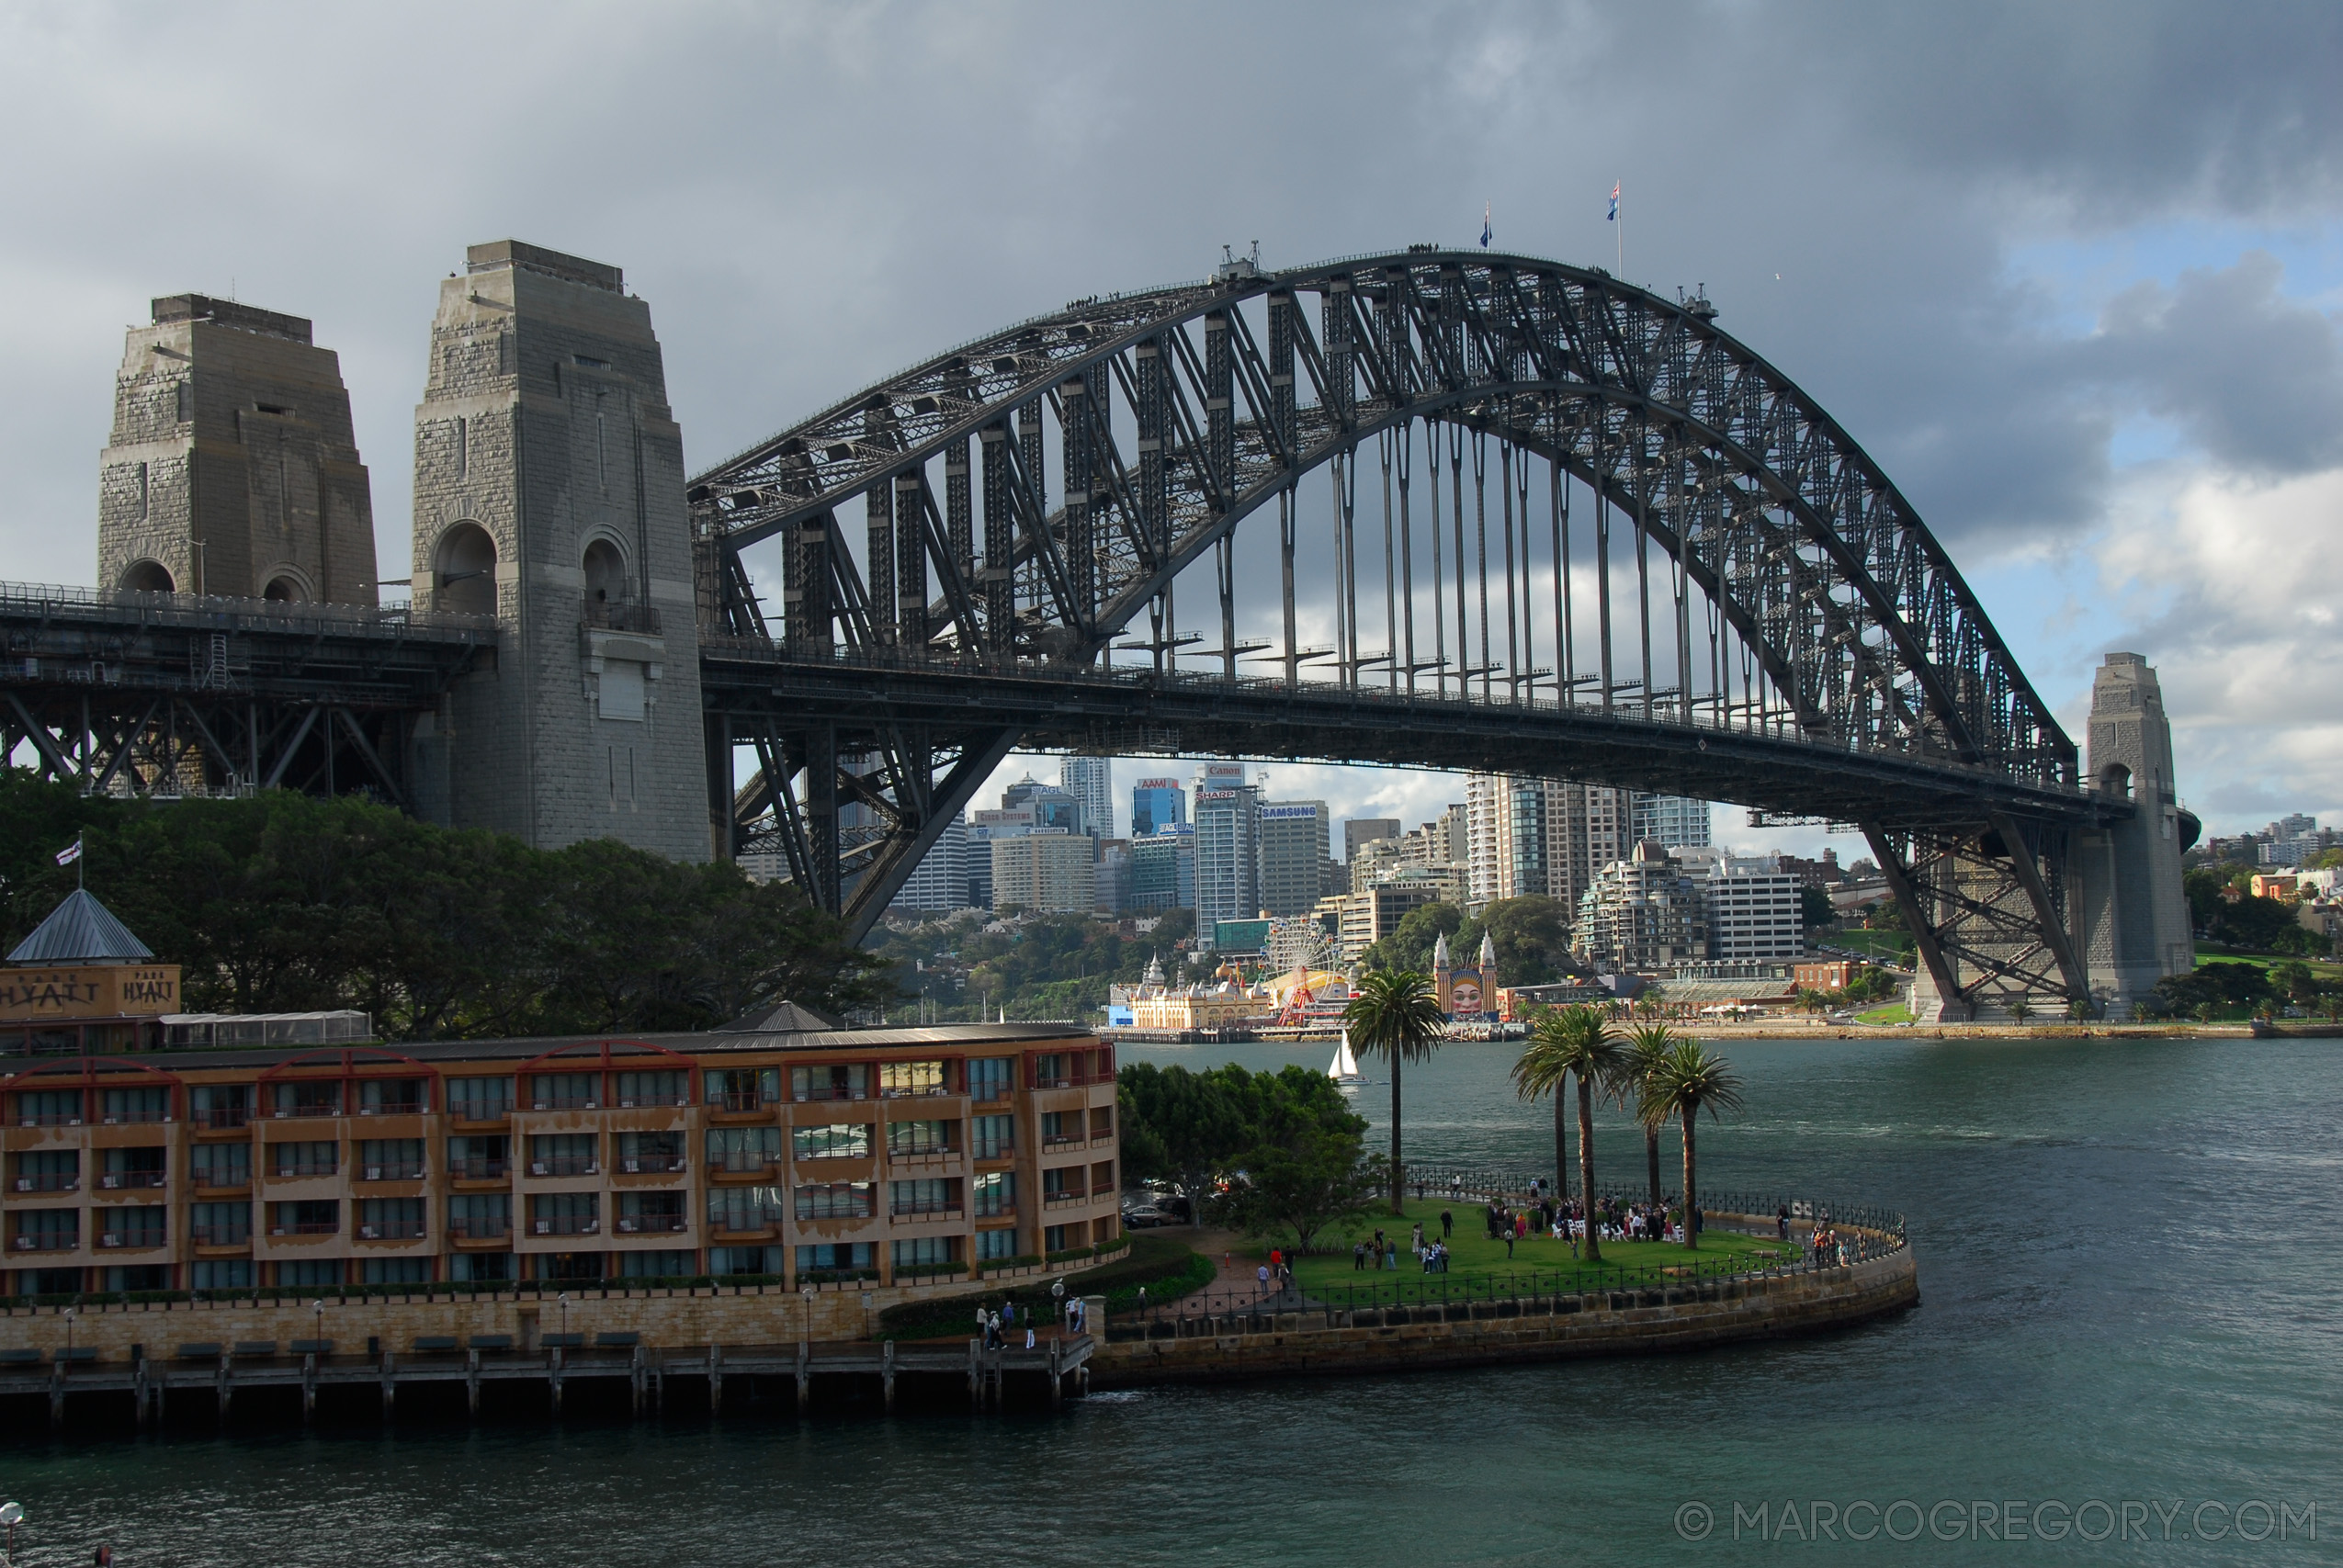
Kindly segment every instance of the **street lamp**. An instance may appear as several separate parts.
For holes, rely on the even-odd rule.
[[[1058,1327],[1061,1335],[1065,1328],[1065,1309],[1066,1289],[1064,1279],[1061,1275],[1053,1282],[1052,1292],[1054,1306],[1058,1321]]]
[[[70,1363],[72,1359],[73,1341],[76,1314],[75,1309],[68,1307],[63,1310],[62,1314],[66,1333],[65,1359]]]
[[[322,1299],[313,1300],[312,1308],[314,1323],[313,1342],[320,1346],[323,1344],[323,1314],[324,1310],[324,1304]]]
[[[5,1550],[0,1551],[0,1563],[13,1564],[14,1530],[23,1517],[22,1506],[14,1500],[0,1505],[0,1525],[5,1525],[6,1533]]]
[[[567,1314],[570,1298],[568,1292],[560,1292],[556,1298],[560,1310],[561,1335],[563,1343],[566,1348],[568,1336],[567,1324]]]

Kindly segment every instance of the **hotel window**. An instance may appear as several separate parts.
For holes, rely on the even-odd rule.
[[[978,1116],[972,1119],[972,1153],[979,1160],[1008,1157],[1014,1153],[1014,1116],[1008,1115]]]
[[[940,1094],[945,1092],[945,1063],[939,1061],[897,1062],[883,1064],[880,1070],[881,1093],[886,1098]]]
[[[624,1072],[617,1075],[617,1094],[621,1107],[661,1105],[684,1106],[688,1100],[687,1073],[679,1069]]]
[[[680,1190],[662,1191],[630,1191],[620,1194],[617,1228],[620,1234],[681,1234],[686,1230],[688,1223],[685,1207],[685,1194]]]
[[[890,1123],[887,1130],[889,1156],[903,1156],[952,1153],[957,1123],[951,1121],[931,1120]]]
[[[1040,1117],[1042,1141],[1045,1148],[1081,1143],[1083,1138],[1082,1111],[1045,1111]]]
[[[1061,1088],[1070,1086],[1069,1056],[1061,1054],[1051,1054],[1034,1057],[1033,1076],[1033,1088]]]
[[[672,1131],[619,1133],[617,1169],[624,1174],[672,1173],[686,1169],[685,1134],[679,1130]],[[725,1129],[729,1131],[762,1132],[766,1129]]]
[[[167,1121],[170,1109],[170,1090],[166,1086],[154,1085],[126,1089],[108,1089],[103,1091],[103,1122],[109,1123],[156,1122]]]
[[[510,1140],[506,1134],[457,1135],[448,1138],[448,1173],[451,1179],[465,1180],[500,1179],[509,1175]]]
[[[103,1288],[111,1292],[163,1291],[171,1289],[171,1269],[169,1265],[110,1265],[102,1271]]]
[[[930,1236],[894,1241],[891,1245],[892,1265],[899,1269],[947,1265],[956,1262],[959,1238],[956,1236]]]
[[[978,1232],[977,1236],[977,1256],[981,1262],[1006,1259],[1016,1256],[1016,1232],[1013,1227]]]
[[[196,1247],[243,1246],[250,1241],[251,1204],[243,1201],[212,1201],[191,1203],[188,1210],[191,1240]]]
[[[427,1112],[431,1109],[426,1080],[419,1078],[385,1079],[369,1077],[359,1084],[359,1107],[361,1115],[415,1114]]]
[[[598,1135],[594,1134],[534,1134],[530,1139],[530,1174],[535,1177],[572,1177],[599,1175]]]
[[[477,1240],[499,1239],[509,1235],[511,1226],[511,1199],[506,1193],[452,1195],[448,1200],[448,1234],[451,1238]]]
[[[1082,1168],[1077,1167],[1046,1168],[1042,1173],[1044,1201],[1081,1197],[1086,1195]]]
[[[425,1234],[424,1206],[423,1198],[365,1199],[359,1204],[357,1236],[367,1240],[403,1240],[421,1239]]]
[[[976,1177],[971,1183],[974,1213],[980,1216],[995,1216],[1013,1213],[1015,1210],[1015,1176],[1010,1172],[991,1172]]]
[[[786,1248],[778,1246],[714,1247],[709,1249],[709,1274],[716,1276],[739,1276],[747,1275],[780,1277],[785,1269]]]
[[[898,1216],[954,1214],[960,1211],[958,1179],[920,1179],[890,1182],[890,1213]]]
[[[981,1101],[1007,1099],[1015,1088],[1014,1058],[972,1058],[966,1065],[969,1095],[972,1099]]]
[[[17,1120],[24,1125],[80,1125],[83,1120],[83,1098],[80,1089],[25,1091],[16,1095]]]
[[[343,1084],[338,1080],[308,1080],[275,1084],[274,1109],[277,1117],[336,1116],[341,1112]]]
[[[1114,1108],[1110,1106],[1092,1107],[1089,1112],[1089,1134],[1093,1140],[1110,1137],[1114,1134]]]
[[[190,1146],[190,1175],[197,1187],[240,1187],[249,1185],[251,1179],[252,1145],[239,1142],[228,1144],[197,1144]]]
[[[150,1247],[165,1246],[167,1239],[167,1209],[161,1205],[121,1205],[98,1209],[101,1224],[98,1242],[102,1247]]]
[[[873,1267],[876,1248],[872,1243],[860,1243],[821,1244],[799,1246],[797,1249],[797,1269],[802,1273],[864,1269]]]
[[[534,1074],[531,1088],[533,1108],[540,1111],[556,1110],[597,1109],[600,1101],[600,1075],[595,1073]]]
[[[189,1265],[189,1284],[191,1289],[199,1291],[244,1290],[254,1286],[254,1264],[249,1258],[217,1260],[198,1260]]]
[[[706,1134],[707,1157],[710,1169],[734,1173],[756,1173],[780,1162],[782,1129],[773,1126],[710,1128]]]
[[[288,1141],[267,1144],[271,1157],[271,1173],[277,1178],[307,1178],[334,1176],[338,1170],[338,1143],[332,1141]]]
[[[799,1160],[844,1157],[866,1157],[871,1154],[873,1127],[867,1123],[832,1123],[814,1125],[801,1125],[791,1129],[792,1156]]]
[[[277,1283],[281,1286],[308,1288],[344,1283],[344,1265],[341,1259],[316,1259],[281,1262],[276,1265]]]
[[[138,1147],[116,1147],[104,1150],[104,1166],[96,1185],[106,1190],[160,1189],[166,1185],[165,1151],[162,1145]]]
[[[1044,1248],[1046,1253],[1056,1253],[1067,1250],[1069,1227],[1063,1224],[1046,1227],[1044,1231]]]
[[[14,1156],[12,1190],[20,1193],[43,1192],[70,1192],[77,1190],[79,1179],[79,1153],[75,1149],[29,1151]]]
[[[751,1186],[710,1190],[707,1210],[711,1229],[737,1233],[759,1231],[778,1225],[782,1222],[785,1206],[783,1189],[771,1186]]]
[[[424,1147],[422,1139],[366,1140],[359,1143],[357,1175],[359,1179],[370,1181],[419,1179],[424,1175]]]
[[[532,1235],[590,1235],[599,1234],[599,1194],[590,1192],[533,1194],[529,1212]]]
[[[204,1085],[190,1089],[191,1117],[198,1126],[219,1129],[231,1129],[245,1126],[249,1121],[250,1101],[246,1085]]]
[[[634,1279],[683,1279],[696,1276],[695,1254],[688,1250],[622,1251],[618,1257],[620,1277]]]
[[[799,1185],[796,1190],[796,1218],[801,1221],[868,1218],[874,1215],[875,1184],[867,1182],[837,1182]]]
[[[445,1088],[449,1113],[460,1119],[474,1121],[497,1121],[509,1117],[514,1099],[514,1079],[506,1077],[453,1078],[446,1081]]]
[[[732,1111],[753,1111],[779,1100],[778,1068],[708,1070],[705,1073],[707,1103],[713,1108]]]
[[[449,1258],[449,1279],[455,1281],[474,1282],[506,1281],[516,1278],[514,1256],[509,1253],[458,1253]]]
[[[277,1236],[309,1236],[336,1235],[339,1230],[339,1201],[332,1200],[277,1201],[269,1205],[271,1235]]]
[[[868,1067],[866,1064],[843,1064],[819,1066],[791,1067],[792,1098],[797,1101],[846,1100],[863,1100],[868,1098]]]
[[[363,1284],[417,1284],[429,1282],[431,1279],[431,1259],[427,1258],[372,1258],[365,1260],[363,1267]]]

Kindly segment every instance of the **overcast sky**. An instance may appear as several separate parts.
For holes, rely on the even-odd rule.
[[[1610,186],[1624,183],[1624,276],[1662,288],[1705,282],[1726,327],[1805,386],[1878,458],[1951,549],[2035,682],[2079,738],[2092,668],[2108,649],[2137,649],[2159,667],[2177,725],[2182,793],[2221,831],[2299,808],[2343,820],[2343,586],[2335,549],[2343,517],[2343,10],[2331,6],[84,6],[0,8],[0,578],[87,583],[95,573],[96,476],[123,332],[158,294],[200,289],[313,318],[318,342],[339,351],[372,479],[382,577],[407,568],[410,434],[436,286],[470,243],[512,235],[619,265],[651,305],[694,469],[910,361],[1074,297],[1200,276],[1228,243],[1260,240],[1267,265],[1477,236],[1487,202],[1500,248],[1611,265]],[[1462,790],[1453,778],[1276,765],[1277,794],[1328,796],[1340,813],[1425,818]],[[1724,811],[1720,837],[1757,843]]]

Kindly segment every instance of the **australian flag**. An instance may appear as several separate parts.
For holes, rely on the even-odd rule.
[[[1615,221],[1617,217],[1621,193],[1621,184],[1616,182],[1610,196],[1607,221]]]

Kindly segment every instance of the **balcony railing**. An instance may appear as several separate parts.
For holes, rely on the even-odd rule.
[[[880,1094],[883,1099],[896,1099],[950,1095],[953,1091],[948,1085],[939,1084],[933,1086],[907,1087],[882,1087]]]
[[[199,1247],[246,1247],[250,1241],[250,1229],[248,1225],[219,1226],[198,1224],[191,1226],[190,1233],[193,1244]]]
[[[1044,1196],[1045,1208],[1051,1210],[1085,1205],[1090,1200],[1088,1192],[1079,1190],[1061,1190],[1053,1192],[1046,1192]]]
[[[563,1156],[532,1160],[530,1164],[530,1175],[539,1178],[593,1176],[600,1175],[598,1157],[577,1156]]]
[[[677,1109],[688,1109],[690,1102],[687,1095],[678,1095],[672,1097],[622,1097],[617,1102],[619,1109],[628,1109],[672,1106]]]
[[[167,1107],[153,1107],[108,1111],[102,1115],[101,1123],[106,1125],[167,1122],[171,1118]]]
[[[890,1207],[890,1214],[897,1219],[914,1218],[960,1218],[963,1212],[962,1206],[957,1201],[941,1200],[917,1200],[893,1203]]]
[[[533,1098],[532,1108],[537,1111],[599,1110],[599,1095],[550,1095]]]
[[[979,1160],[1002,1159],[1013,1157],[1015,1146],[1013,1140],[979,1139],[972,1145],[973,1157]]]
[[[248,1165],[242,1166],[196,1168],[191,1174],[191,1182],[198,1190],[247,1190],[252,1183],[252,1168]]]
[[[368,1181],[396,1181],[420,1179],[424,1176],[424,1164],[421,1159],[406,1161],[392,1161],[364,1164],[360,1167],[359,1179]]]
[[[14,1179],[13,1189],[18,1192],[70,1192],[77,1190],[78,1177],[76,1173],[40,1173],[30,1175],[21,1175]]]
[[[679,1154],[624,1156],[620,1159],[620,1171],[625,1174],[684,1174],[688,1168],[687,1157]]]
[[[364,1116],[415,1115],[424,1113],[427,1109],[426,1102],[420,1100],[387,1101],[359,1107],[357,1115]]]
[[[460,1180],[492,1180],[506,1179],[510,1171],[510,1161],[504,1158],[491,1156],[469,1156],[449,1161],[450,1179]]]
[[[220,1131],[243,1129],[249,1125],[251,1111],[246,1107],[213,1107],[197,1111],[192,1113],[192,1119],[198,1129]]]
[[[167,1233],[165,1227],[156,1226],[144,1228],[108,1230],[100,1233],[97,1245],[107,1248],[149,1248],[167,1246]]]
[[[338,1170],[338,1161],[307,1161],[281,1162],[275,1167],[273,1174],[279,1179],[300,1179],[334,1176]]]
[[[795,1091],[793,1097],[797,1102],[814,1101],[863,1100],[869,1097],[868,1090],[836,1085],[817,1085],[801,1091]]]
[[[338,1101],[334,1103],[281,1105],[274,1112],[275,1118],[329,1118],[341,1116],[342,1112]]]
[[[914,1150],[889,1150],[889,1163],[900,1166],[939,1165],[956,1162],[959,1157],[959,1150],[949,1148],[928,1148]]]
[[[79,1245],[77,1233],[35,1233],[19,1235],[13,1238],[12,1245],[15,1250],[28,1252],[51,1252],[74,1250]]]
[[[532,1221],[533,1235],[596,1235],[599,1230],[598,1217],[560,1216],[557,1217],[538,1217]]]
[[[1044,1134],[1042,1140],[1044,1150],[1049,1152],[1085,1145],[1087,1140],[1086,1135],[1079,1133]]]
[[[143,1189],[161,1189],[167,1185],[167,1174],[160,1170],[139,1170],[131,1171],[101,1173],[97,1179],[100,1190]]]
[[[711,1109],[720,1111],[733,1113],[744,1113],[759,1111],[766,1109],[776,1101],[767,1100],[757,1090],[726,1090],[711,1096],[709,1102]]]
[[[464,1217],[449,1219],[447,1232],[452,1240],[494,1240],[505,1238],[510,1233],[510,1220],[501,1217]]]
[[[422,1238],[425,1234],[425,1224],[422,1219],[411,1220],[390,1220],[361,1223],[357,1229],[357,1239],[373,1240],[407,1240]]]
[[[337,1221],[310,1221],[271,1226],[271,1236],[311,1236],[332,1235],[339,1234],[340,1226]]]
[[[465,1100],[453,1103],[449,1109],[449,1115],[456,1121],[476,1123],[495,1123],[508,1121],[512,1111],[512,1102],[501,1100]]]
[[[620,1216],[616,1222],[617,1232],[624,1234],[680,1234],[688,1229],[688,1218],[681,1214],[640,1214]]]
[[[18,1119],[20,1126],[27,1127],[81,1126],[85,1118],[77,1111],[49,1111],[33,1113],[20,1113]]]
[[[763,1176],[778,1168],[779,1158],[758,1156],[734,1155],[711,1161],[709,1174],[731,1177],[749,1177]]]
[[[587,627],[656,637],[662,635],[662,624],[659,611],[653,606],[610,600],[596,600],[589,597],[583,600],[582,621]]]

